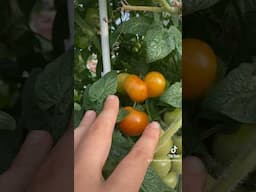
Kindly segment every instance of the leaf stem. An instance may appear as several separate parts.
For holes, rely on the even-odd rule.
[[[164,11],[172,13],[177,13],[179,12],[181,8],[180,5],[171,6],[164,0],[162,0],[160,1],[161,7],[147,6],[134,6],[126,4],[123,1],[121,2],[122,6],[121,10],[124,11],[137,11],[154,12],[164,12]]]
[[[127,5],[123,4],[121,9],[123,10],[121,11],[139,11],[154,12],[161,12],[164,10],[160,7],[156,7],[146,6],[135,6]]]

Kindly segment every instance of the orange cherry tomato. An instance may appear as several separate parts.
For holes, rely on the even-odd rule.
[[[200,40],[196,39],[183,39],[182,47],[183,47],[182,59],[183,83],[183,97],[186,99],[194,99],[199,98],[204,96],[215,81],[217,68],[217,58],[214,52],[210,46],[206,43]]]
[[[148,115],[144,112],[139,111],[133,108],[128,106],[129,107],[124,107],[124,109],[130,112],[118,125],[120,130],[125,134],[129,136],[137,136],[143,133],[144,129],[145,129],[149,122]]]
[[[164,76],[160,73],[159,72],[155,72],[153,71],[154,72],[149,72],[144,79],[145,82],[148,88],[148,93],[149,97],[157,97],[161,95],[165,91],[166,85],[166,80]]]
[[[135,75],[129,75],[125,80],[124,87],[126,92],[132,101],[138,102],[142,102],[148,98],[148,91],[146,83],[137,76]]]

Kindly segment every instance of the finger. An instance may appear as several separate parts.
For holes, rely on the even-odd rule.
[[[92,111],[87,111],[84,116],[81,122],[80,121],[80,125],[75,129],[74,134],[74,147],[75,151],[76,149],[79,144],[81,139],[86,132],[87,130],[92,124],[95,121],[96,117],[96,112]]]
[[[34,130],[30,132],[20,150],[17,156],[13,162],[9,170],[1,177],[0,186],[4,186],[9,189],[5,191],[22,191],[26,188],[33,177],[46,157],[52,145],[52,139],[50,135],[45,131]],[[9,186],[8,184],[9,181]]]
[[[153,155],[160,137],[160,128],[159,123],[153,122],[146,128],[143,134],[139,140],[134,146],[130,153],[123,159],[114,171],[107,181],[107,185],[110,189],[113,185],[119,191],[124,191],[124,189],[131,191],[138,191],[142,183],[147,170],[153,157]]]
[[[96,172],[101,170],[107,158],[111,145],[112,140],[112,136],[118,113],[119,109],[119,99],[115,96],[109,96],[106,101],[103,110],[97,118],[91,127],[89,127],[85,135],[81,141],[78,148],[76,152],[75,159],[76,167],[79,167],[79,170],[87,170],[84,172],[88,172],[88,167],[90,170],[97,169]]]
[[[196,157],[190,156],[192,157],[188,157],[183,160],[183,188],[184,192],[204,192],[205,185],[207,176],[207,172],[204,165],[200,159]]]
[[[60,139],[53,149],[52,149],[47,158],[38,171],[33,180],[29,188],[28,192],[54,192],[58,191],[65,192],[73,191],[74,173],[74,130],[67,130],[66,132]]]

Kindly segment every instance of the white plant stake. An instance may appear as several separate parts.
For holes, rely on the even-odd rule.
[[[99,0],[99,10],[100,20],[101,38],[102,55],[103,65],[103,69],[102,76],[111,71],[110,55],[109,40],[109,30],[108,21],[107,4],[107,0]]]

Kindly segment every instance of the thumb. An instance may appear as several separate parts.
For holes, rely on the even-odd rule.
[[[5,173],[0,176],[0,185],[3,191],[13,192],[24,191],[28,185],[31,181],[34,175],[45,158],[51,148],[52,144],[52,139],[48,132],[36,130],[30,132],[27,137],[11,166]]]
[[[192,156],[190,157],[188,157],[183,160],[183,191],[186,192],[204,192],[206,181],[207,176],[207,172],[204,165],[200,159],[196,157]]]

